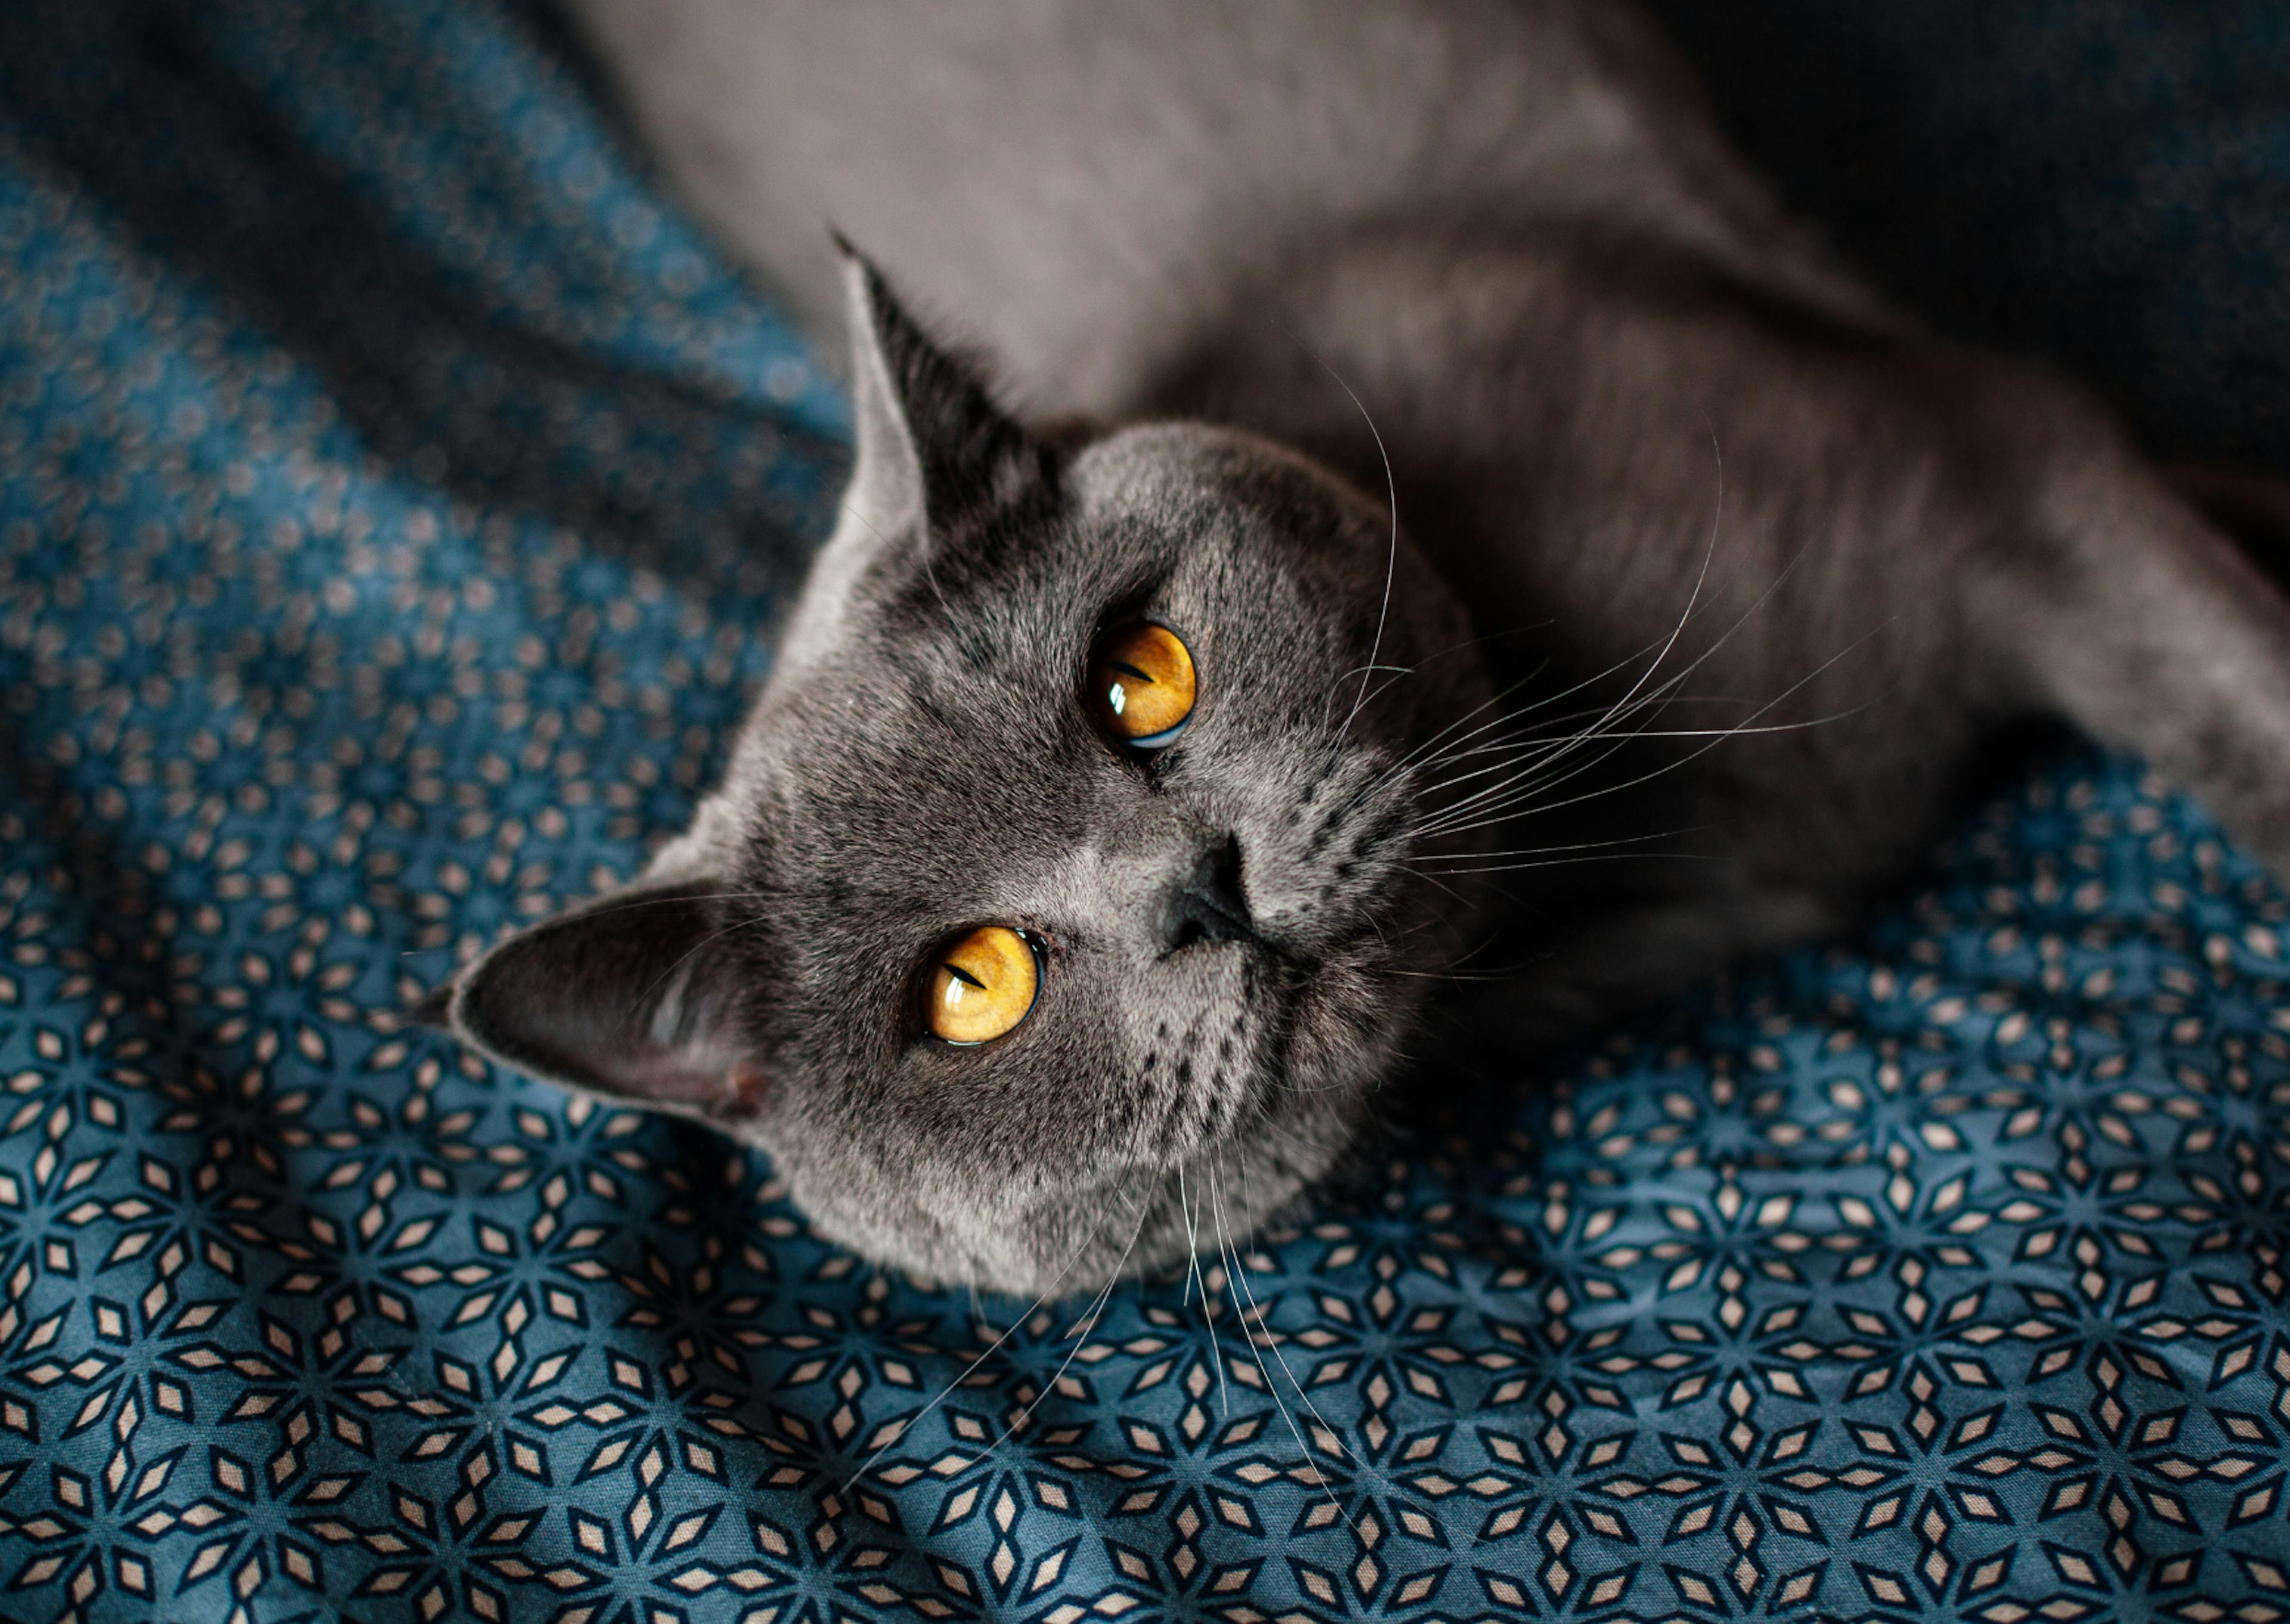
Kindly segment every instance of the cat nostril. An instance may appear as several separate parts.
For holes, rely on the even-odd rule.
[[[1197,943],[1255,940],[1255,934],[1242,885],[1242,861],[1237,836],[1229,836],[1203,850],[1163,900],[1159,931],[1165,949],[1173,952]]]

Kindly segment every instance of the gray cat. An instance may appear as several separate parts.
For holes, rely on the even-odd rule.
[[[720,788],[629,890],[507,940],[450,988],[450,1020],[470,1043],[535,1076],[701,1118],[769,1149],[819,1228],[875,1259],[988,1288],[1069,1292],[1184,1258],[1293,1201],[1357,1140],[1373,1092],[1454,1020],[1519,1045],[1846,923],[1944,828],[1983,741],[2018,722],[2058,716],[2175,775],[2278,873],[2290,872],[2290,606],[2071,389],[2048,376],[1935,342],[1830,263],[1730,156],[1651,28],[1614,0],[1158,0],[1158,4],[577,0],[575,9],[673,182],[817,324],[848,317],[859,452],[849,492]],[[1014,413],[901,307],[893,287],[994,356]],[[829,219],[873,258],[834,253]]]

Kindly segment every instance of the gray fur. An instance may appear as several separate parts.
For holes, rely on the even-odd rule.
[[[1540,1036],[1843,923],[1942,827],[1974,753],[1999,726],[2060,716],[2176,773],[2280,873],[2290,863],[2290,613],[2276,591],[2059,380],[1932,341],[1830,264],[1727,154],[1650,28],[1626,5],[1451,0],[898,3],[575,0],[642,128],[693,203],[820,324],[837,309],[837,262],[815,222],[832,218],[888,271],[844,263],[860,444],[854,484],[721,788],[632,892],[508,941],[457,982],[452,1017],[472,1041],[544,1076],[704,1116],[771,1149],[819,1226],[876,1258],[989,1287],[1070,1291],[1181,1257],[1293,1197],[1355,1141],[1368,1098],[1424,1029],[1428,992],[1464,964],[1490,1033]],[[1165,756],[1140,761],[1100,736],[1079,694],[1090,643],[1109,620],[1142,612],[1178,628],[1201,660],[1197,721]],[[1022,924],[1050,944],[1040,1005],[1008,1038],[956,1051],[918,1035],[913,980],[933,942],[980,922]],[[1070,455],[998,410],[891,297],[892,284],[982,342],[1032,423],[1083,416],[1108,427]],[[1160,923],[1205,853],[1234,844],[1252,935],[1173,947]]]

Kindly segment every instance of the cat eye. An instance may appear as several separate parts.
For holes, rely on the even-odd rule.
[[[1100,641],[1092,661],[1091,694],[1103,725],[1112,735],[1137,749],[1157,749],[1173,742],[1184,727],[1196,704],[1197,681],[1194,661],[1184,642],[1165,627],[1149,621],[1116,628]]]
[[[1027,1018],[1036,1000],[1041,976],[1038,951],[1028,935],[1005,925],[984,925],[958,937],[941,950],[925,991],[925,1023],[933,1036],[957,1046],[981,1044],[1005,1035]]]

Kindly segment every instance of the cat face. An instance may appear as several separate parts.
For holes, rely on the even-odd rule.
[[[1471,900],[1411,867],[1429,854],[1411,749],[1487,699],[1460,612],[1377,507],[1301,457],[1245,436],[1188,424],[1128,428],[1066,458],[1026,435],[913,325],[871,269],[852,264],[859,458],[842,524],[821,557],[721,788],[635,888],[505,942],[458,981],[451,1015],[466,1038],[520,1068],[600,1093],[699,1116],[769,1150],[817,1228],[873,1258],[938,1277],[1021,1292],[1074,1292],[1237,1238],[1338,1158],[1469,924]]]

